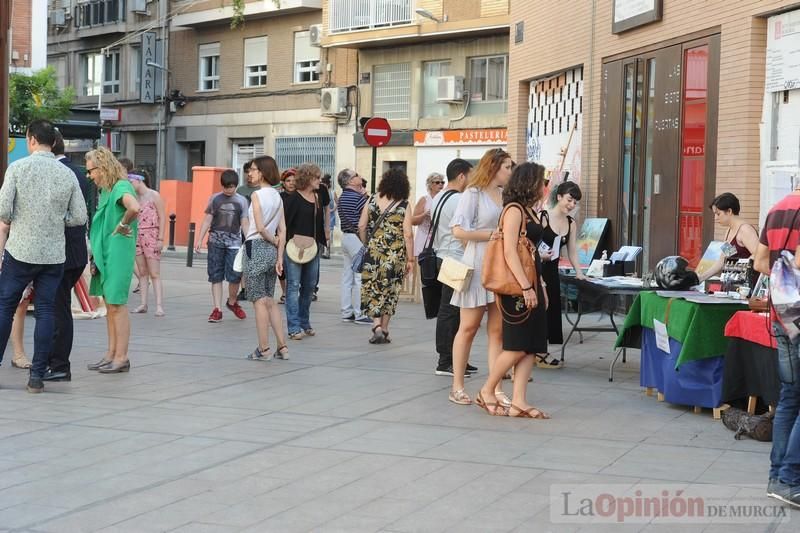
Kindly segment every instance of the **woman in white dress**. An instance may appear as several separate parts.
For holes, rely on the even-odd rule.
[[[485,154],[472,174],[467,188],[461,196],[450,225],[453,229],[453,236],[465,242],[463,262],[474,268],[470,284],[462,291],[454,293],[451,304],[460,308],[460,325],[453,344],[453,383],[449,401],[462,405],[472,404],[472,400],[464,390],[464,377],[471,347],[484,315],[488,311],[487,333],[488,337],[488,364],[490,369],[502,350],[502,317],[494,302],[494,294],[484,289],[481,282],[481,272],[486,246],[496,229],[502,209],[502,191],[511,176],[513,163],[508,153],[501,149],[492,149]],[[495,396],[500,404],[510,406],[510,400],[498,385]]]
[[[446,180],[442,174],[434,172],[427,177],[426,184],[427,194],[421,197],[415,206],[411,219],[412,225],[417,226],[414,242],[414,256],[417,257],[422,250],[428,237],[431,227],[431,208],[433,199],[443,188]]]

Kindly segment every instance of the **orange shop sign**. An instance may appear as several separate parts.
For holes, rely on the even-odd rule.
[[[503,145],[507,144],[507,129],[504,128],[500,129],[471,129],[451,130],[429,131],[414,131],[414,146],[434,146],[457,145]]]

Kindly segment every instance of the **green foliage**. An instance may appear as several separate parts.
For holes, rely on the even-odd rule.
[[[231,29],[235,29],[239,27],[244,25],[245,20],[244,13],[245,4],[245,0],[232,0],[233,10],[233,15],[231,19],[230,25]],[[280,8],[280,0],[272,0],[272,1],[276,8]]]
[[[36,119],[44,119],[55,121],[65,119],[69,114],[69,110],[75,100],[75,92],[72,87],[68,87],[62,91],[57,86],[55,71],[51,66],[29,75],[17,73],[11,74],[9,80],[9,100],[10,114],[9,127],[12,132],[24,133],[29,123]]]

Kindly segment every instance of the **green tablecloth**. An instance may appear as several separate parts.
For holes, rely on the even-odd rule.
[[[614,347],[640,347],[641,327],[653,329],[653,319],[666,323],[668,335],[682,344],[682,348],[677,360],[676,368],[686,362],[724,355],[729,341],[724,335],[725,325],[735,312],[743,309],[741,305],[729,304],[702,304],[694,303],[678,298],[664,298],[649,290],[638,295],[627,315]],[[667,307],[670,311],[667,317]]]

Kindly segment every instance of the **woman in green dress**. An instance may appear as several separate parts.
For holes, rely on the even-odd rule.
[[[101,147],[86,153],[86,174],[94,183],[100,191],[97,209],[92,221],[90,240],[92,257],[90,295],[103,296],[107,308],[108,352],[98,363],[89,365],[89,369],[105,373],[129,372],[128,348],[130,335],[130,322],[127,304],[136,251],[137,225],[136,221],[140,208],[134,188],[128,180],[126,171],[108,149]]]

